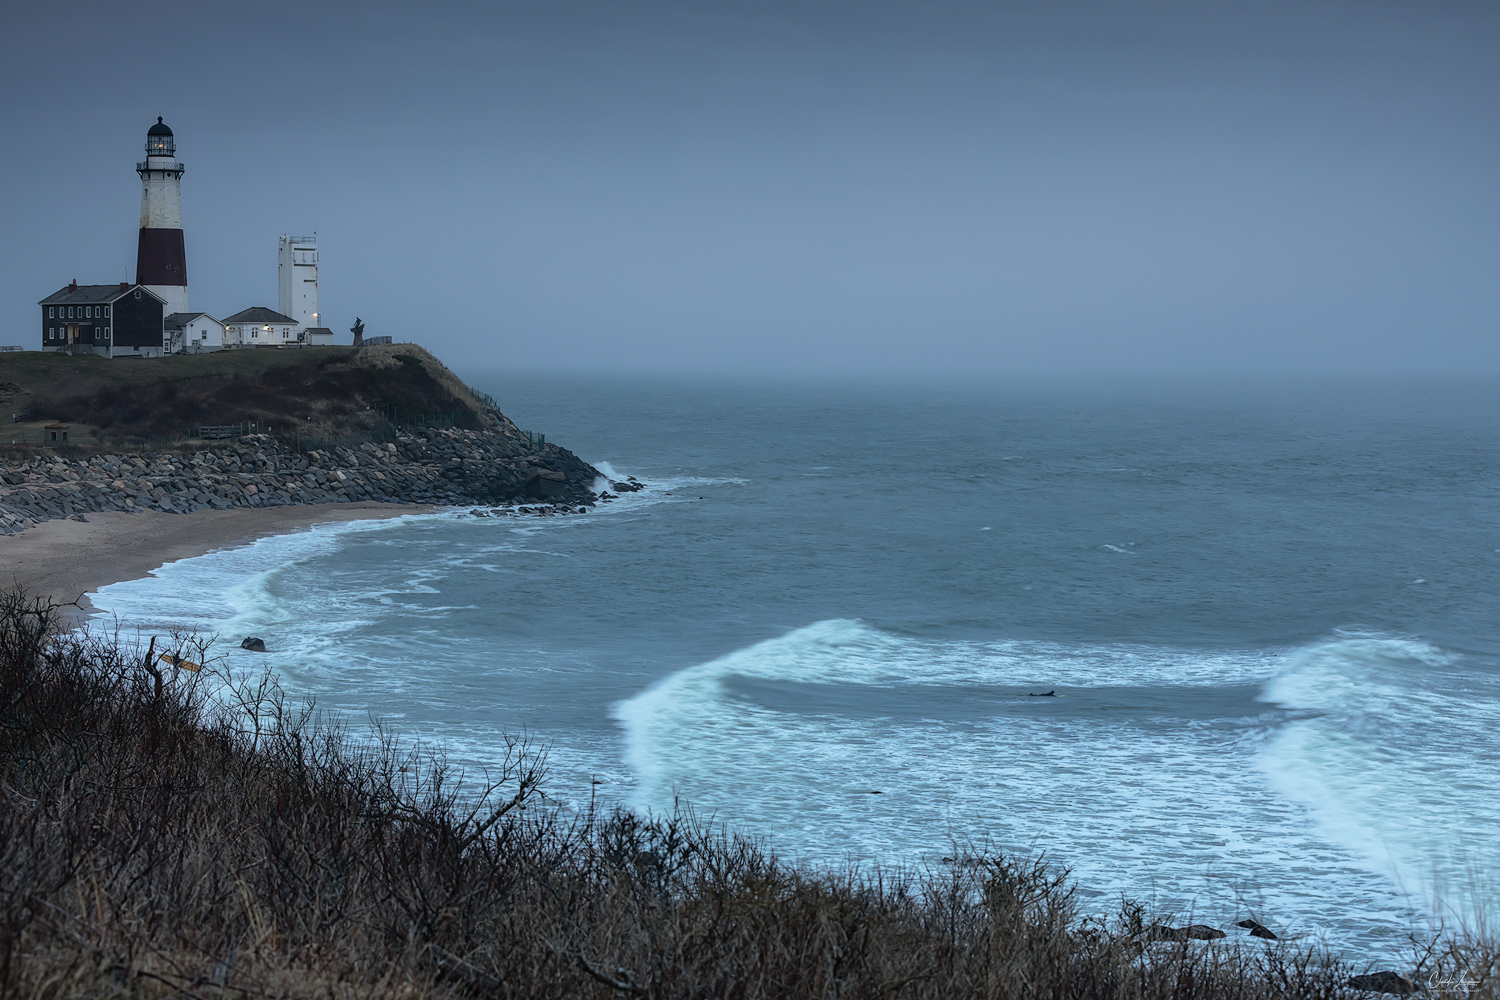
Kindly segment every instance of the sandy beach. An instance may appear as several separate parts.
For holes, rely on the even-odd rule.
[[[155,511],[88,513],[86,522],[64,519],[49,521],[12,536],[0,536],[0,585],[21,584],[34,594],[47,596],[57,603],[79,602],[80,611],[70,616],[79,621],[94,610],[83,596],[111,583],[143,577],[163,564],[251,542],[260,537],[306,529],[316,524],[412,514],[435,509],[426,505],[371,502],[199,511],[183,515]]]

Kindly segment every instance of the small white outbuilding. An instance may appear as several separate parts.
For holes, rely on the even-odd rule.
[[[290,317],[262,306],[247,309],[224,319],[224,346],[241,348],[250,347],[279,347],[302,344],[302,324]]]
[[[221,350],[224,344],[225,325],[205,312],[172,313],[163,319],[164,337],[167,353],[201,353]]]

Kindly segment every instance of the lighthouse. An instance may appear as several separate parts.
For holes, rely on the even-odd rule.
[[[171,129],[158,117],[157,123],[148,130],[146,144],[147,160],[136,165],[142,184],[142,196],[136,282],[165,300],[164,314],[188,313],[187,275],[181,205],[180,180],[185,168],[175,157],[175,141]]]

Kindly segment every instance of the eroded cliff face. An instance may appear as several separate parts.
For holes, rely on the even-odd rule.
[[[509,424],[476,430],[453,427],[399,433],[390,441],[299,452],[271,435],[248,435],[224,446],[181,451],[129,452],[68,456],[45,452],[0,464],[0,531],[8,533],[45,520],[107,510],[126,511],[147,509],[183,513],[197,510],[345,502],[361,500],[434,504],[544,503],[564,509],[592,505],[598,471],[566,449],[551,444],[535,446]]]

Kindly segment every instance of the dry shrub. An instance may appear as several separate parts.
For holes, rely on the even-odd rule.
[[[161,667],[120,639],[60,632],[54,608],[15,592],[0,596],[0,995],[35,997],[348,997],[945,998],[1329,998],[1346,995],[1347,969],[1291,947],[1138,943],[1146,915],[1134,905],[1107,921],[1079,913],[1067,875],[1041,863],[984,855],[933,871],[830,871],[788,866],[758,842],[697,821],[688,810],[657,819],[614,810],[570,818],[544,805],[545,754],[516,739],[495,773],[478,786],[462,784],[438,754],[419,754],[380,732],[355,739],[336,721],[288,704],[272,678],[218,678]]]

